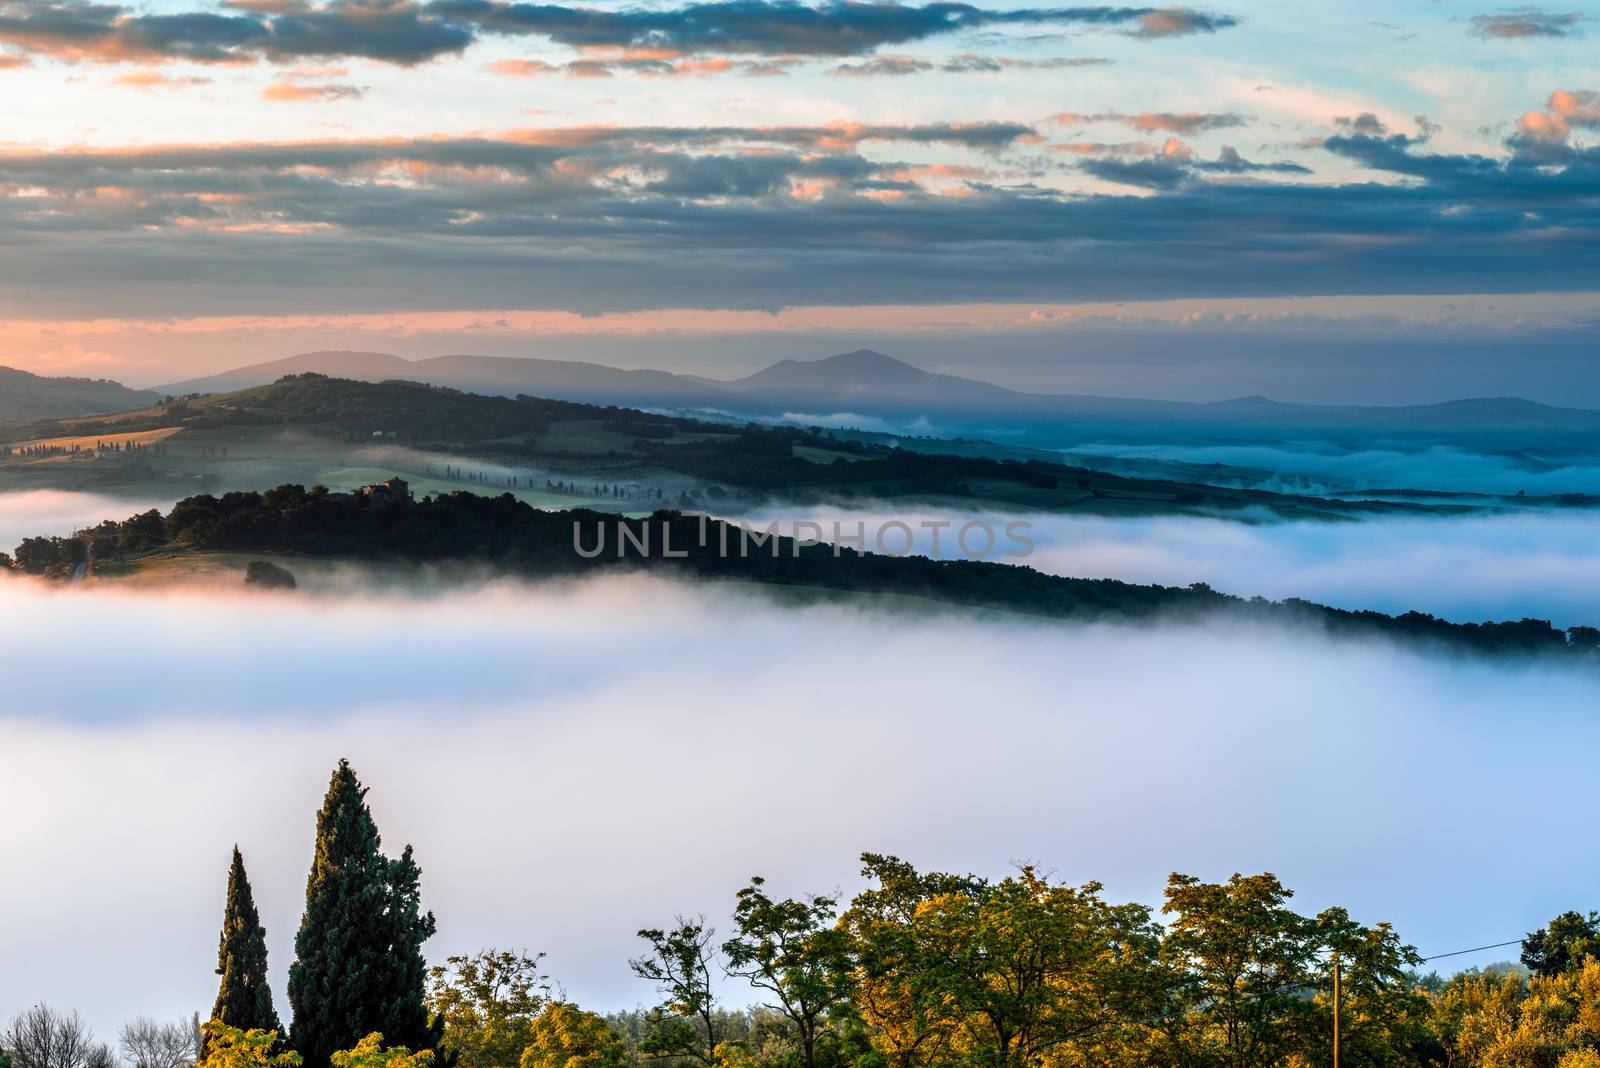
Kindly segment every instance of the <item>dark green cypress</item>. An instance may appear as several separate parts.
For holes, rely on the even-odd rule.
[[[331,1053],[350,1048],[370,1032],[382,1032],[386,1046],[405,1046],[415,1051],[438,1050],[443,1025],[431,1022],[424,1001],[426,966],[420,947],[435,931],[435,917],[420,910],[420,872],[408,845],[396,861],[382,855],[380,835],[364,798],[366,793],[347,762],[340,760],[317,818],[316,848],[307,886],[306,908],[296,939],[296,957],[288,982],[294,1048],[303,1056],[305,1068],[327,1068]]]
[[[265,935],[239,849],[235,845],[227,885],[226,907],[220,937],[217,974],[222,978],[211,1018],[244,1030],[255,1029],[281,1031],[268,980],[268,962]]]

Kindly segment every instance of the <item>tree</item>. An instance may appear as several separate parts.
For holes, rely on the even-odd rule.
[[[1314,933],[1321,947],[1338,958],[1342,974],[1341,1021],[1342,1064],[1357,1068],[1424,1062],[1438,1051],[1430,1032],[1430,1003],[1417,986],[1413,970],[1423,962],[1412,946],[1403,944],[1387,922],[1367,928],[1351,920],[1346,910],[1335,906],[1316,916]],[[1331,986],[1325,986],[1316,1003],[1322,1013],[1310,1040],[1313,1046],[1320,1045],[1320,1036],[1331,1033]]]
[[[557,1001],[548,1004],[534,1022],[529,1043],[521,1055],[519,1068],[621,1068],[626,1056],[625,1044],[604,1019],[567,1002]]]
[[[434,1050],[413,1051],[403,1046],[383,1047],[383,1036],[379,1033],[371,1033],[350,1049],[333,1052],[330,1059],[334,1068],[431,1068],[435,1058]]]
[[[234,846],[227,884],[225,910],[220,936],[216,974],[222,977],[210,1019],[243,1030],[282,1031],[274,1006],[269,982],[266,938],[239,848]],[[204,1055],[205,1038],[203,1033],[200,1054]]]
[[[282,1041],[279,1032],[259,1029],[243,1030],[212,1019],[201,1025],[205,1054],[197,1068],[301,1068],[302,1059],[299,1053],[281,1051]]]
[[[1448,1047],[1450,1063],[1465,1068],[1516,1068],[1548,1065],[1557,1068],[1587,1068],[1600,1062],[1600,961],[1588,957],[1579,965],[1551,976],[1534,975],[1525,983],[1515,975],[1468,973],[1455,977],[1436,1002],[1435,1013]]]
[[[451,956],[445,965],[431,968],[428,1008],[443,1025],[443,1042],[458,1059],[458,1068],[515,1068],[532,1038],[534,1023],[547,1002],[548,978],[539,971],[542,955],[485,950],[471,956]]]
[[[837,899],[815,895],[803,900],[775,900],[764,891],[764,880],[758,876],[738,892],[734,917],[737,934],[723,944],[729,974],[746,979],[753,987],[771,993],[777,1002],[769,1007],[783,1014],[793,1026],[804,1068],[815,1068],[817,1039],[826,1024],[828,1013],[848,1000],[850,987],[844,935],[834,928]]]
[[[1313,1003],[1306,997],[1320,983],[1321,975],[1313,971],[1317,947],[1315,923],[1285,906],[1292,893],[1270,872],[1248,877],[1236,874],[1223,884],[1207,884],[1191,876],[1174,873],[1169,877],[1164,911],[1173,916],[1162,944],[1162,955],[1183,974],[1182,999],[1201,1029],[1198,1040],[1230,1065],[1277,1065],[1301,1043],[1298,1036],[1313,1026]]]
[[[76,1012],[62,1013],[42,1003],[14,1017],[1,1043],[15,1068],[108,1068],[115,1060],[109,1046],[95,1042],[93,1035]]]
[[[650,1029],[640,1047],[649,1054],[662,1057],[688,1057],[710,1066],[716,1062],[719,1036],[711,977],[715,951],[712,947],[714,930],[706,926],[704,916],[692,921],[679,916],[673,930],[642,929],[637,934],[651,945],[649,955],[629,961],[635,974],[656,983],[665,1000],[649,1014]]]
[[[1534,974],[1544,977],[1551,977],[1582,963],[1587,956],[1600,956],[1600,913],[1592,912],[1586,917],[1575,911],[1568,911],[1554,918],[1546,926],[1528,935],[1523,944],[1521,960]]]
[[[315,853],[307,884],[306,907],[296,938],[296,959],[290,969],[288,991],[293,1017],[292,1044],[305,1058],[306,1068],[327,1068],[334,1052],[351,1048],[373,1032],[383,1034],[410,1050],[437,1051],[443,1025],[430,1020],[425,1003],[426,966],[420,947],[435,931],[435,917],[420,910],[420,872],[407,845],[398,859],[389,859],[380,851],[381,839],[365,798],[366,792],[347,761],[340,760],[318,815]]]
[[[196,1063],[200,1054],[197,1048],[196,1021],[180,1020],[175,1023],[160,1023],[147,1017],[140,1017],[126,1023],[119,1033],[119,1045],[124,1056],[134,1068],[179,1068]]]
[[[1159,1002],[1162,985],[1156,958],[1156,931],[1142,905],[1112,905],[1100,898],[1098,883],[1075,887],[1054,881],[1026,865],[1002,881],[936,873],[921,876],[897,859],[867,856],[867,873],[884,884],[857,897],[846,917],[865,995],[863,1015],[878,1029],[884,1054],[893,1062],[915,1065],[970,1058],[995,1066],[1033,1066],[1048,1059],[1058,1063],[1105,1062],[1109,1056],[1103,1037],[1149,1015]]]

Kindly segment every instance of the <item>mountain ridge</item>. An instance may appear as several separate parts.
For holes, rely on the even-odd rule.
[[[932,421],[962,430],[998,424],[1038,428],[1069,428],[1086,436],[1163,427],[1175,433],[1214,438],[1242,431],[1253,437],[1298,434],[1348,436],[1370,431],[1407,437],[1476,434],[1509,436],[1507,447],[1531,447],[1550,435],[1600,434],[1600,411],[1558,407],[1516,397],[1466,398],[1423,405],[1324,405],[1277,401],[1257,394],[1211,402],[1155,400],[1086,394],[1024,392],[976,379],[931,372],[873,349],[859,349],[814,360],[783,359],[741,378],[720,379],[648,369],[624,369],[591,362],[456,354],[413,360],[384,353],[344,350],[313,351],[162,387],[168,393],[225,392],[269,383],[286,374],[311,372],[368,381],[396,378],[491,394],[523,394],[606,405],[698,409],[738,416],[816,418],[847,413],[858,417]]]

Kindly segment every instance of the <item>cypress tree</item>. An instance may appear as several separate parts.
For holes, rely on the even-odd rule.
[[[281,1032],[281,1026],[273,1006],[268,977],[268,965],[265,935],[239,849],[235,844],[228,880],[225,913],[220,937],[217,973],[221,978],[218,995],[210,1018],[243,1030],[257,1029]]]
[[[420,947],[436,931],[434,916],[420,911],[420,873],[409,844],[398,859],[391,860],[380,852],[381,839],[365,799],[366,792],[346,760],[340,760],[317,818],[316,849],[307,885],[306,908],[295,942],[296,958],[289,972],[288,994],[292,1012],[293,1047],[304,1057],[304,1068],[328,1068],[331,1053],[350,1048],[371,1032],[382,1032],[386,1045],[438,1051],[443,1024],[430,1021],[424,1001],[426,966]]]

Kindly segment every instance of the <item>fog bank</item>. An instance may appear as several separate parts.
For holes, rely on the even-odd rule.
[[[1394,614],[1416,609],[1463,622],[1530,617],[1550,619],[1558,625],[1600,624],[1600,510],[1586,509],[1350,521],[1243,522],[1231,519],[1175,516],[1131,519],[1037,513],[1019,516],[883,505],[875,507],[768,508],[743,518],[754,525],[814,521],[830,539],[836,522],[850,536],[865,522],[870,552],[878,530],[892,521],[910,526],[919,554],[933,555],[933,533],[926,523],[945,523],[937,556],[960,557],[955,534],[966,522],[986,521],[997,533],[995,548],[985,559],[1030,566],[1051,574],[1181,586],[1201,580],[1226,593],[1273,598],[1299,597],[1349,609],[1374,609]],[[1004,535],[1006,523],[1019,518],[1031,524],[1032,553],[1018,560],[1005,555],[1016,543]],[[885,544],[896,551],[905,541],[899,528],[885,531]],[[973,532],[968,541],[975,551],[985,544],[980,530]]]
[[[1570,845],[1585,833],[1598,789],[1576,762],[1600,744],[1596,677],[1566,669],[1425,658],[1407,650],[1247,628],[1080,627],[870,615],[840,607],[776,608],[746,591],[611,578],[566,588],[497,584],[430,596],[152,594],[0,582],[0,914],[0,1017],[40,1000],[80,1008],[104,1038],[134,1014],[173,1016],[209,1006],[229,846],[242,845],[267,929],[279,1007],[310,858],[314,813],[335,760],[348,755],[366,782],[388,849],[414,844],[440,934],[426,947],[432,959],[493,945],[549,951],[549,968],[575,999],[602,1010],[652,999],[626,968],[637,928],[703,910],[725,926],[735,889],[759,871],[782,893],[853,888],[859,851],[894,851],[919,864],[1000,873],[1014,860],[1040,860],[1071,880],[1103,879],[1112,897],[1157,902],[1166,874],[1274,870],[1296,889],[1303,911],[1341,902],[1367,923],[1387,918],[1426,954],[1515,938],[1563,908],[1592,906],[1600,858]]]

